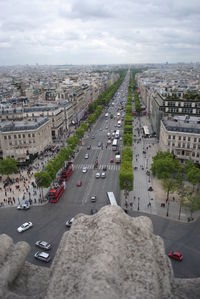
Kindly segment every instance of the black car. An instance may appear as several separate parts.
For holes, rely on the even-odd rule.
[[[105,166],[107,165],[103,166],[103,171],[107,171],[107,166]]]
[[[91,210],[91,215],[93,215],[97,213],[97,209],[93,208]]]
[[[34,256],[35,258],[44,262],[49,262],[51,259],[50,254],[46,252],[41,252],[39,251],[35,253]]]
[[[87,148],[87,150],[90,150],[91,149],[91,145],[88,145]]]

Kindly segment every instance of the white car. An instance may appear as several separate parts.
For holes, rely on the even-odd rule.
[[[87,168],[85,167],[83,167],[82,172],[85,173],[87,172]]]
[[[72,218],[66,222],[66,226],[68,227],[72,227],[71,226],[74,220],[74,217]]]
[[[44,262],[49,262],[51,259],[50,254],[46,252],[41,252],[39,251],[35,253],[34,256],[35,258]]]
[[[51,248],[51,244],[45,241],[38,241],[34,244],[40,248],[44,249],[45,250],[49,250]]]
[[[101,178],[106,178],[106,173],[104,172],[101,173]]]
[[[89,158],[89,154],[87,152],[85,155],[85,159],[88,159]]]
[[[23,232],[27,230],[33,226],[32,222],[26,222],[19,227],[17,229],[18,232]]]
[[[100,178],[100,173],[98,171],[96,174],[96,178]]]
[[[21,204],[17,206],[17,210],[26,210],[30,208],[30,205],[25,204]]]

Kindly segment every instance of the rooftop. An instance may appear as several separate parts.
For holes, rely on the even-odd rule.
[[[34,119],[28,120],[18,121],[12,122],[14,121],[8,121],[0,122],[0,131],[3,132],[17,131],[34,130],[40,127],[44,124],[48,122],[49,121],[47,117],[39,117]]]
[[[165,117],[161,120],[168,131],[173,131],[180,132],[191,133],[200,134],[200,117],[194,117],[196,116],[191,117],[186,115],[187,116],[180,116],[178,115],[172,118],[166,117]]]

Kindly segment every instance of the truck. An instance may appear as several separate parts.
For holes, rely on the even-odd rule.
[[[118,155],[115,155],[115,161],[116,163],[120,163],[121,162],[121,158],[120,154],[116,154]]]
[[[64,191],[64,183],[60,183],[62,184],[56,184],[53,186],[52,187],[49,191],[48,194],[48,199],[50,203],[57,203]]]

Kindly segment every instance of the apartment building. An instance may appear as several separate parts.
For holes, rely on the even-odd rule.
[[[173,152],[182,162],[184,162],[189,159],[196,163],[200,165],[200,117],[178,116],[173,117],[165,117],[161,120],[160,133],[160,138],[159,142],[161,150]]]
[[[51,121],[46,117],[33,118],[33,119],[17,121],[5,121],[0,123],[0,152],[1,158],[11,157],[15,159],[19,162],[23,162],[31,160],[35,156],[41,153],[50,146],[52,142],[51,133]]]

